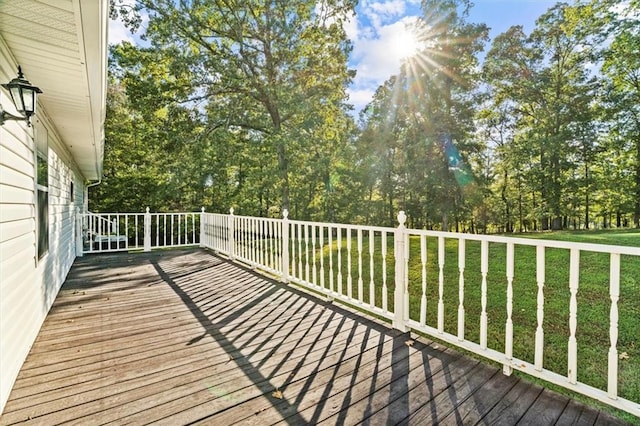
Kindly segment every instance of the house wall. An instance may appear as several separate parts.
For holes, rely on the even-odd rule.
[[[54,124],[49,121],[45,112],[40,108],[31,128],[24,122],[9,121],[0,127],[0,414],[3,409],[18,373],[58,292],[75,258],[74,228],[74,211],[84,205],[84,180],[57,135]],[[49,246],[48,252],[40,260],[37,255],[36,156],[36,141],[48,143],[48,194]],[[5,82],[16,76],[17,65],[13,61],[4,43],[0,43],[0,81]],[[3,109],[13,113],[14,109],[7,92],[1,89],[0,99]]]

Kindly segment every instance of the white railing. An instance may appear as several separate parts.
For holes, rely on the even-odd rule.
[[[282,220],[233,215],[232,209],[229,215],[202,213],[200,245],[278,277],[282,282],[292,282],[312,291],[390,320],[395,328],[403,331],[414,330],[450,343],[502,364],[504,373],[509,375],[515,369],[591,397],[640,417],[640,402],[619,396],[619,300],[638,306],[640,301],[623,292],[622,279],[632,283],[640,278],[625,275],[625,263],[640,262],[640,248],[406,229],[404,212],[398,215],[398,228],[362,226],[289,220],[286,211]],[[589,332],[592,315],[599,309],[608,312],[608,332],[592,341]],[[604,366],[601,377],[580,381],[582,369],[593,369],[593,363]],[[584,274],[599,276],[599,288],[580,288]],[[521,256],[535,259],[535,270],[517,270]],[[566,352],[566,362],[559,363],[545,352]],[[584,367],[580,359],[590,362],[591,366]],[[471,305],[464,299],[480,301]],[[602,361],[589,358],[603,356]]]
[[[87,253],[96,253],[138,250],[149,251],[153,249],[200,245],[200,222],[201,212],[161,213],[150,213],[148,207],[146,213],[77,213],[78,235],[82,235],[82,240],[77,243],[78,256]]]

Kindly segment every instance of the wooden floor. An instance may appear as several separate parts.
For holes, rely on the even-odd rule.
[[[500,371],[430,341],[394,331],[387,326],[265,278],[199,249],[141,254],[95,255],[77,260],[46,321],[22,369],[0,421],[2,425],[28,421],[47,425],[68,422],[79,424],[206,424],[223,425],[242,423],[261,425],[276,424],[501,424],[622,424],[618,419],[512,376],[507,378]]]

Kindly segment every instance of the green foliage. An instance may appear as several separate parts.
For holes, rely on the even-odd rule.
[[[148,186],[141,189],[145,199],[165,200],[165,205],[156,208],[192,208],[199,204],[215,209],[227,209],[232,206],[241,214],[275,215],[283,208],[293,209],[301,218],[335,217],[337,211],[349,211],[341,204],[355,197],[343,192],[336,194],[335,187],[344,179],[338,173],[349,173],[349,167],[343,164],[354,156],[349,143],[354,126],[345,103],[347,86],[353,74],[345,65],[350,47],[341,24],[354,7],[351,1],[330,1],[317,8],[315,1],[285,2],[260,2],[139,0],[134,8],[115,0],[112,11],[132,27],[138,26],[143,9],[150,19],[144,37],[151,47],[142,48],[124,44],[112,48],[110,71],[113,83],[121,87],[124,99],[118,104],[124,114],[132,117],[130,129],[113,122],[113,131],[122,135],[108,134],[107,143],[139,143],[148,162],[142,175],[129,174],[131,180],[148,180]],[[116,199],[124,194],[109,191],[115,184],[108,173],[99,196]],[[110,208],[123,209],[130,201],[109,203]],[[102,209],[106,201],[96,200]],[[106,120],[117,119],[111,112]],[[296,198],[290,201],[292,191]]]
[[[474,95],[479,82],[476,55],[482,48],[488,32],[487,26],[465,23],[465,14],[458,15],[458,7],[468,8],[470,3],[463,1],[424,1],[424,15],[417,29],[423,48],[416,56],[406,61],[399,75],[391,78],[376,93],[373,101],[363,113],[364,128],[358,141],[360,157],[366,159],[363,165],[370,201],[376,203],[371,211],[370,222],[393,224],[398,210],[405,210],[410,218],[409,225],[418,227],[439,225],[447,230],[449,214],[454,216],[457,230],[460,219],[468,213],[475,189],[475,182],[470,169],[470,158],[478,152],[480,147],[473,138],[473,117],[479,100]]]
[[[346,103],[346,89],[354,73],[346,66],[351,47],[342,26],[354,9],[354,1],[238,2],[191,0],[138,0],[133,6],[122,0],[112,0],[112,13],[133,28],[140,27],[142,10],[148,17],[145,48],[124,43],[111,48],[105,174],[102,185],[91,191],[94,210],[193,209],[224,211],[233,206],[239,214],[278,216],[287,207],[293,218],[388,225],[395,225],[398,210],[406,210],[410,227],[478,232],[502,232],[640,225],[640,56],[639,1],[585,0],[556,4],[540,17],[530,35],[517,25],[488,43],[486,25],[468,23],[469,0],[423,0],[423,15],[415,27],[422,48],[404,63],[400,73],[386,80],[362,114],[357,128]],[[482,64],[478,58],[488,48]]]

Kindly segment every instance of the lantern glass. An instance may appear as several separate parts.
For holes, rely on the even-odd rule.
[[[35,113],[36,105],[36,97],[37,93],[43,93],[38,87],[31,85],[29,81],[25,79],[22,73],[21,67],[19,67],[18,77],[11,80],[11,82],[1,85],[9,90],[13,102],[17,110],[28,118]]]
[[[36,107],[35,98],[35,92],[32,88],[28,87],[22,87],[22,97],[23,107],[24,109],[20,112],[27,116],[32,116],[35,112]]]
[[[20,113],[24,113],[24,103],[22,97],[21,89],[19,86],[15,86],[10,88],[10,94],[13,102],[16,108]]]

